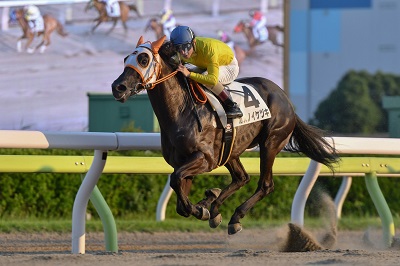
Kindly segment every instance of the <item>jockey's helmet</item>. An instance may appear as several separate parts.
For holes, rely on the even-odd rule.
[[[28,5],[30,6],[25,6],[24,9],[25,17],[27,20],[31,20],[36,19],[40,16],[40,11],[38,7],[33,5]]]
[[[254,10],[250,10],[249,13],[250,17],[251,17],[256,20],[260,20],[262,16],[263,15],[261,11],[256,9],[252,9]]]
[[[225,42],[225,43],[229,41],[230,41],[230,37],[228,35],[225,31],[219,30],[217,33],[221,41]]]
[[[172,10],[168,9],[164,9],[160,12],[161,22],[162,24],[169,20],[172,16],[173,14]]]
[[[184,44],[192,43],[192,42],[195,37],[195,35],[191,28],[187,26],[178,26],[171,32],[170,39],[171,41],[174,46]]]

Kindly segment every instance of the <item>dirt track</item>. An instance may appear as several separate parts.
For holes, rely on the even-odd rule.
[[[62,266],[71,265],[120,265],[218,265],[222,266],[243,265],[380,265],[398,265],[400,260],[400,251],[396,249],[386,249],[382,247],[373,249],[363,244],[362,237],[363,231],[339,232],[337,245],[332,249],[319,251],[295,253],[280,252],[279,248],[286,236],[286,226],[280,229],[262,230],[244,230],[233,237],[220,230],[210,233],[119,233],[119,246],[120,252],[113,254],[105,252],[103,233],[86,234],[86,254],[81,255],[71,254],[71,234],[25,234],[21,235],[9,234],[0,235],[1,242],[0,255],[0,265],[39,265],[43,266],[52,265]],[[313,232],[316,237],[322,232]],[[380,242],[377,238],[376,243]]]

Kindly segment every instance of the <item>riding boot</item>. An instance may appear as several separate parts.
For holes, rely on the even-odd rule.
[[[224,88],[220,93],[218,96],[222,103],[225,111],[228,118],[239,118],[243,116],[243,114],[239,107],[238,107],[237,103],[233,101],[231,96],[229,92]]]

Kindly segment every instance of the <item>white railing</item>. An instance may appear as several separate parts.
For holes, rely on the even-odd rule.
[[[0,148],[35,148],[46,149],[50,148],[61,149],[89,149],[95,151],[93,162],[79,189],[74,202],[72,224],[72,253],[85,253],[85,214],[89,199],[96,186],[107,160],[107,152],[113,150],[161,150],[161,145],[159,133],[102,133],[80,132],[50,132],[30,131],[0,130]],[[341,154],[375,154],[400,155],[400,139],[376,138],[352,138],[334,137],[332,139],[335,146]],[[296,193],[292,207],[292,221],[303,226],[305,203],[320,171],[321,165],[312,160]],[[384,222],[385,240],[390,246],[394,235],[394,226],[390,211],[376,181],[376,176],[370,176],[366,181],[368,189],[374,189],[373,193],[370,193],[381,217]],[[167,184],[159,201],[160,209],[168,200],[172,191],[167,182]],[[108,251],[115,251],[115,246]],[[349,187],[341,189],[345,192]],[[346,186],[350,186],[348,181]]]

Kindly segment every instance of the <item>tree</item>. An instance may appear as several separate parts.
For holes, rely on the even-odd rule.
[[[354,71],[349,71],[342,79],[335,90],[331,92],[328,98],[321,102],[315,113],[315,119],[311,123],[323,129],[336,133],[355,133],[370,134],[376,132],[377,126],[383,118],[382,112],[375,102],[371,99],[368,81],[370,80],[365,72],[360,74]]]

